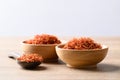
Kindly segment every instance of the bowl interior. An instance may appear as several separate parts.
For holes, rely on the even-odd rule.
[[[65,44],[61,44],[55,47],[58,49],[69,51],[86,51],[84,52],[91,51],[96,51],[101,50],[108,49],[108,46],[104,45],[102,45],[102,49],[92,49],[86,50],[82,50],[70,49],[65,49],[63,48]]]

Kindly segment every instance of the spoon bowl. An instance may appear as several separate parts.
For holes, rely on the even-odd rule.
[[[17,62],[22,68],[29,69],[33,69],[37,67],[37,66],[41,64],[41,62],[24,62],[17,60]]]
[[[20,57],[20,54],[16,53],[11,53],[7,56],[10,58],[17,60],[17,62],[22,68],[27,69],[33,69],[40,65],[42,63],[40,61],[34,62],[27,62],[18,60],[16,59]]]

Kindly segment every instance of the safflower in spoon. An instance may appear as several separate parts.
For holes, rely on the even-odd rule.
[[[20,55],[16,53],[13,53],[8,56],[11,58],[12,58],[16,59],[18,64],[22,67],[26,69],[33,69],[37,67],[39,65],[40,65],[43,60],[42,56],[39,55],[35,53],[27,54],[23,54],[21,57]]]

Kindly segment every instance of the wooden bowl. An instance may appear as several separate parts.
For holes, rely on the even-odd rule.
[[[43,57],[43,62],[53,62],[58,60],[58,57],[55,50],[55,46],[58,44],[28,44],[24,42],[26,41],[23,41],[22,44],[22,49],[24,53],[29,53],[27,54],[32,53],[36,53]]]
[[[56,46],[56,51],[59,58],[65,63],[67,63],[65,64],[69,67],[80,68],[95,67],[96,67],[96,65],[104,59],[107,54],[108,50],[108,47],[104,45],[102,45],[102,49],[98,49],[94,50],[96,49],[92,50],[77,50],[69,49],[65,49],[61,48],[65,45],[63,44]]]

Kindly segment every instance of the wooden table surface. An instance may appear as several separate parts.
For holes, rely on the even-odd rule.
[[[27,37],[0,37],[0,64],[0,80],[81,80],[79,79],[86,80],[120,80],[120,37],[93,37],[94,39],[95,40],[100,43],[109,46],[109,50],[107,55],[105,59],[100,63],[97,66],[97,68],[91,69],[78,69],[70,68],[66,67],[66,66],[63,62],[59,61],[58,63],[44,63],[40,65],[37,69],[33,70],[26,70],[21,68],[16,62],[16,61],[9,58],[8,59],[8,54],[11,52],[23,52],[21,51],[21,47],[20,42],[24,40],[29,38]],[[68,40],[71,38],[63,37],[65,38],[60,38],[63,39]]]

